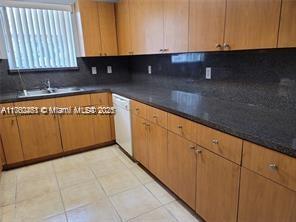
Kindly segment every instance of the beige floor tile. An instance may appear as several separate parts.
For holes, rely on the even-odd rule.
[[[168,209],[168,210],[178,221],[183,222],[183,221],[190,222],[202,222],[202,220],[198,220],[190,211],[190,209],[189,209],[177,201],[174,201],[164,206]]]
[[[59,172],[71,170],[79,168],[86,166],[86,162],[82,155],[80,154],[76,155],[75,155],[63,158],[60,158],[53,161],[52,162],[55,172]]]
[[[58,215],[44,219],[43,218],[42,222],[67,222],[67,219],[65,214],[64,213],[59,215]]]
[[[138,216],[159,207],[161,205],[159,201],[143,186],[141,186],[134,189],[128,190],[128,191],[117,194],[111,197],[111,200],[117,211],[121,217],[125,221]]]
[[[100,161],[95,164],[93,164],[90,166],[96,177],[113,174],[123,170],[125,170],[127,169],[125,165],[116,157],[111,159]]]
[[[94,180],[89,182],[83,183],[62,189],[61,192],[65,209],[66,211],[71,210],[75,208],[81,207],[95,202],[100,199],[106,197],[105,193],[104,192],[101,187],[96,180]]]
[[[109,200],[104,198],[100,200],[95,203],[79,208],[77,208],[71,211],[68,211],[67,214],[68,222],[118,222],[120,221],[120,217],[119,217],[109,201]]]
[[[148,190],[163,204],[166,204],[171,202],[175,200],[175,198],[164,188],[161,185],[154,181],[155,182],[153,182],[146,184],[145,185]]]
[[[106,195],[113,195],[113,194],[128,190],[140,185],[142,184],[138,181],[138,180],[130,171],[126,170],[123,170],[119,172],[118,173],[104,176],[98,178],[98,179],[106,193],[108,194]]]
[[[129,220],[129,222],[177,222],[175,218],[163,207],[161,208],[159,208],[148,213],[142,215],[133,219]]]
[[[12,204],[14,204],[16,199],[16,185],[12,184],[9,188],[9,186],[0,185],[0,207],[6,206]]]
[[[23,180],[23,182],[17,184],[16,202],[18,202],[36,197],[42,195],[49,193],[58,191],[59,189],[56,179],[56,177],[38,177],[40,178],[35,178],[31,180]]]
[[[17,171],[17,183],[22,183],[26,181],[30,181],[39,178],[47,178],[51,177],[51,178],[55,177],[53,166],[51,161],[47,161],[47,162],[36,164],[29,166],[21,168]]]
[[[17,219],[16,214],[16,209],[14,204],[11,205],[8,205],[4,207],[2,207],[0,208],[2,216],[2,220],[1,220],[0,221],[3,222],[18,222],[21,220]],[[1,218],[1,216],[0,214],[0,220]]]
[[[136,164],[136,163],[132,161],[129,157],[124,154],[123,155],[119,155],[118,158],[125,164],[127,168],[131,168],[137,165]]]
[[[108,147],[104,148],[101,148],[91,151],[84,153],[83,156],[87,162],[87,163],[91,164],[95,164],[101,161],[106,160],[112,159],[116,157],[112,150]]]
[[[57,172],[56,174],[60,188],[64,188],[67,187],[81,183],[89,181],[95,179],[95,177],[92,172],[88,167],[81,167],[83,168],[79,168],[66,171]]]
[[[137,165],[135,166],[132,168],[131,167],[131,172],[139,179],[142,184],[144,184],[149,183],[154,181],[154,179],[142,169],[138,166]]]
[[[17,172],[20,170],[11,170],[9,171],[3,171],[1,176],[0,179],[0,186],[3,188],[5,188],[16,185],[17,181]]]
[[[20,218],[25,221],[35,221],[38,219],[42,219],[51,217],[60,214],[64,212],[62,201],[59,192],[52,192],[54,193],[49,193],[32,199],[23,201],[16,204],[16,210],[17,218]]]

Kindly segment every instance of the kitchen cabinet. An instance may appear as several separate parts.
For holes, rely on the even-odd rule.
[[[12,164],[16,163],[21,162],[25,159],[24,158],[21,141],[19,134],[18,125],[16,117],[8,117],[6,118],[1,118],[0,121],[0,128],[1,140],[3,148],[5,154],[6,164]]]
[[[117,41],[115,19],[114,8],[114,4],[110,3],[106,3],[98,2],[90,0],[78,0],[75,5],[75,9],[77,21],[78,34],[79,38],[79,44],[81,55],[87,57],[96,56],[117,55]]]
[[[131,32],[130,19],[130,15],[129,0],[122,0],[117,3],[115,7],[116,15],[116,25],[117,31],[118,45],[119,55],[132,55],[132,47]]]
[[[257,174],[248,170],[249,169],[242,168],[241,176],[240,189],[239,211],[238,218],[238,222],[260,222],[264,221],[283,222],[294,222],[296,219],[296,213],[295,209],[296,203],[296,192],[292,191]]]
[[[278,47],[296,47],[296,0],[282,0],[282,8],[280,22],[279,36],[278,43]]]
[[[63,152],[60,135],[58,121],[57,116],[50,114],[47,115],[41,114],[39,115],[23,115],[17,116],[18,123],[20,136],[22,143],[23,151],[25,160],[29,160],[37,158],[45,157]],[[24,102],[20,102],[15,104],[15,106],[20,107],[55,107],[55,99],[45,99],[43,100],[39,100]]]
[[[1,134],[0,132],[0,155],[1,165],[7,164],[6,163],[5,154],[4,153],[2,141]]]
[[[149,156],[148,155],[148,134],[146,128],[147,130],[147,124],[146,120],[133,114],[132,117],[132,130],[133,146],[134,158],[138,161],[144,166],[148,169]]]
[[[167,180],[167,153],[168,149],[167,144],[168,131],[164,128],[161,127],[156,124],[149,122],[147,127],[148,133],[148,152],[149,158],[148,163],[148,169],[159,179],[166,184]]]
[[[188,52],[188,41],[189,7],[189,0],[164,0],[164,47],[163,45],[164,52],[169,53]]]
[[[224,31],[225,18],[226,0],[197,0],[190,0],[189,35],[189,51],[218,51],[223,49]]]
[[[281,3],[281,0],[268,0],[264,1],[260,0],[246,0],[242,1],[232,0],[227,0],[226,20],[225,29],[224,50],[254,49],[267,48],[276,48],[277,42],[279,23]]]
[[[240,166],[225,159],[199,146],[196,151],[197,155],[196,178],[196,212],[207,221],[235,222],[237,217],[237,211],[239,191]]]
[[[195,201],[196,179],[196,156],[195,152],[196,146],[195,144],[171,132],[168,132],[168,154],[167,158],[168,170],[168,187],[174,191],[177,195],[193,209],[195,209]]]
[[[139,0],[129,0],[130,12],[131,35],[132,37],[132,48],[133,54],[155,54],[162,53],[163,47],[163,32],[164,28],[163,19],[163,1]]]

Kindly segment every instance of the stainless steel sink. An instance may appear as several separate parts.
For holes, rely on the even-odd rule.
[[[18,95],[19,98],[28,97],[35,97],[44,96],[53,95],[64,94],[69,93],[85,91],[84,90],[83,88],[73,87],[68,87],[66,88],[55,88],[51,91],[49,91],[45,89],[29,90],[27,91],[27,95],[25,95],[23,91],[19,92]]]

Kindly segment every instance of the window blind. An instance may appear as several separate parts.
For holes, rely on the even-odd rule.
[[[63,11],[42,9],[20,8],[10,7],[5,7],[3,11],[4,21],[6,25],[6,42],[10,69],[33,69],[52,68],[77,67],[77,63],[75,50],[73,30],[71,16],[71,12],[67,11]]]

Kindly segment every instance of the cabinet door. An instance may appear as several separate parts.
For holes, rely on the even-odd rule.
[[[131,55],[132,53],[131,32],[130,21],[130,17],[129,0],[120,0],[116,5],[116,23],[118,42],[118,47],[119,55]]]
[[[106,56],[111,56],[118,55],[117,40],[116,28],[115,19],[115,11],[114,4],[105,2],[99,2],[98,1],[97,6],[99,17],[99,21],[101,37],[102,50],[102,54]]]
[[[296,203],[296,193],[255,173],[244,168],[242,168],[240,188],[239,212],[238,221],[241,222],[261,222],[265,221],[280,222],[296,222],[296,213],[295,209]]]
[[[280,14],[281,0],[245,0],[241,1],[235,0],[227,0],[226,20],[225,31],[225,43],[229,45],[230,49],[236,50],[237,49],[248,49],[271,48],[275,48],[277,44],[278,31]]]
[[[296,47],[296,0],[282,0],[282,7],[280,25],[278,47]]]
[[[136,116],[137,115],[132,115],[132,130],[133,146],[134,158],[147,168],[148,168],[148,151],[147,134],[147,130],[146,121],[140,117]]]
[[[226,0],[190,0],[189,35],[189,51],[211,51],[220,50],[223,44],[225,18]]]
[[[61,140],[60,135],[57,117],[50,115],[29,115],[25,116],[21,116],[17,117],[19,126],[20,135],[23,147],[24,156],[25,160],[28,160],[36,158],[44,157],[62,152]]]
[[[195,145],[187,140],[173,133],[168,132],[168,184],[171,189],[183,200],[192,208],[195,209],[195,195],[196,183],[195,185],[196,179],[196,156],[194,151]]]
[[[200,215],[207,221],[235,222],[237,215],[238,198],[239,192],[239,186],[240,166],[202,148],[198,147],[197,154],[197,166],[196,189],[196,212]]]
[[[188,52],[188,34],[189,4],[189,0],[164,0],[164,48],[165,52],[171,53],[184,52]]]
[[[149,170],[159,179],[163,182],[166,183],[167,179],[167,148],[168,150],[167,144],[168,146],[167,141],[168,131],[165,129],[155,124],[151,123],[149,123],[148,132],[148,136],[149,164]]]
[[[163,1],[152,0],[130,0],[130,14],[131,24],[132,42],[133,54],[153,54],[162,53],[163,45],[163,35],[164,31],[163,22]]]
[[[62,139],[62,142],[64,151],[68,151],[95,145],[94,132],[93,117],[90,115],[78,115],[72,114],[74,115],[64,115],[60,116],[59,121]]]
[[[95,140],[95,144],[99,144],[112,141],[111,127],[111,123],[110,116],[108,115],[97,115],[93,117],[94,131]]]
[[[20,162],[24,160],[23,152],[20,138],[18,128],[17,121],[15,117],[11,117],[7,118],[4,118],[0,119],[0,131],[3,148],[5,154],[6,162],[7,164],[11,164]]]
[[[80,39],[80,49],[83,57],[84,56],[97,56],[101,55],[102,51],[101,42],[101,36],[99,22],[99,16],[97,8],[97,3],[96,1],[88,0],[77,0],[76,4],[75,5],[77,15],[77,19],[78,29]]]

